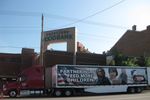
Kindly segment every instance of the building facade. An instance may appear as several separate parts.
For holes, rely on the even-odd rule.
[[[147,57],[150,56],[150,26],[147,26],[147,29],[142,31],[138,31],[137,32],[136,27],[135,24],[132,28],[132,30],[127,30],[125,33],[118,41],[111,49],[110,51],[112,51],[110,52],[116,51],[120,52],[125,55],[128,56],[138,57],[143,56]]]
[[[44,66],[47,67],[51,67],[57,64],[71,64],[72,66],[73,62],[74,53],[61,51],[53,51],[47,50],[44,54]],[[76,55],[76,65],[106,65],[106,56],[104,55],[91,53],[87,53],[77,52]]]
[[[21,71],[27,68],[32,66],[34,64],[34,60],[35,56],[34,49],[30,49],[24,48],[22,49],[22,53],[20,54],[3,53],[0,53],[0,89],[2,86],[2,82],[10,81],[14,81],[18,78],[17,77]]]

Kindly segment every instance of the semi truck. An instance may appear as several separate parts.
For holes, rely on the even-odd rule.
[[[28,68],[22,71],[18,76],[17,81],[5,83],[3,86],[3,94],[8,96],[11,97],[21,96],[36,95],[36,94],[41,95],[43,94],[44,84],[44,70],[43,66],[39,65],[35,65],[33,66]]]
[[[90,93],[94,94],[107,93],[126,92],[133,93],[140,93],[146,87],[150,85],[150,68],[146,67],[138,67],[118,66],[113,66],[83,65],[63,65],[59,64],[54,66],[45,68],[41,66],[35,66],[31,68],[24,70],[20,75],[17,82],[5,84],[3,89],[3,93],[10,96],[11,97],[15,97],[19,95],[21,96],[24,95],[45,95],[64,96],[68,96],[85,93]]]

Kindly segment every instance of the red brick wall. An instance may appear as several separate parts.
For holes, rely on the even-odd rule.
[[[146,30],[142,31],[127,31],[113,47],[112,47],[111,51],[116,50],[123,53],[124,55],[131,56],[139,57],[140,56],[150,56],[150,44],[149,46],[150,42],[150,30]]]

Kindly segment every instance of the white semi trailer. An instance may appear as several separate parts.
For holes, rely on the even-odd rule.
[[[150,68],[146,67],[138,67],[118,66],[102,66],[84,65],[56,65],[52,67],[50,67],[45,69],[45,89],[47,90],[54,95],[57,96],[65,95],[66,96],[74,95],[77,93],[110,93],[121,92],[138,93],[142,92],[143,89],[149,85],[150,85]]]

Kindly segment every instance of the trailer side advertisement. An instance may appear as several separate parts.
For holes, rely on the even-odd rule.
[[[77,66],[58,65],[56,70],[53,70],[53,73],[56,74],[57,72],[57,75],[51,75],[54,77],[56,77],[57,82],[57,86],[87,86],[104,85],[117,85],[134,84],[147,84],[147,76],[146,69],[144,68],[137,68],[113,67],[106,67],[102,66],[96,67],[98,66],[93,67],[87,66],[80,66],[75,65]]]

